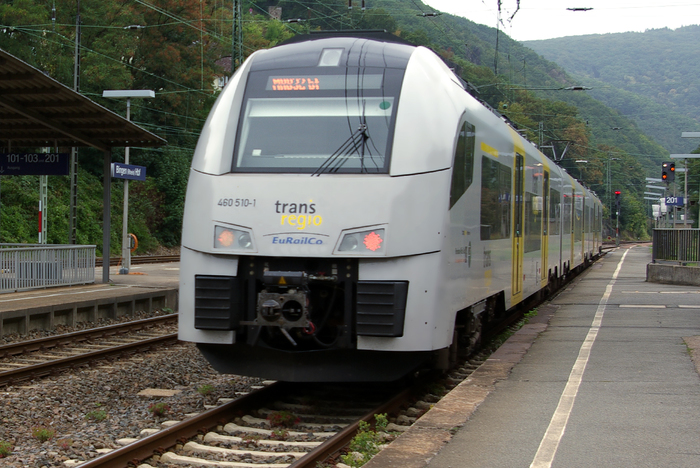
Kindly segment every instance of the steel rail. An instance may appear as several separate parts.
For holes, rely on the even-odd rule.
[[[372,424],[375,420],[375,414],[392,413],[398,410],[415,391],[417,384],[410,388],[405,389],[385,403],[369,412],[357,421],[347,426],[340,432],[317,447],[306,455],[292,463],[288,468],[304,468],[315,467],[322,463],[327,459],[337,454],[345,447],[346,447],[357,433],[359,428],[360,420]]]
[[[149,318],[100,327],[87,329],[65,334],[57,335],[14,343],[7,344],[0,346],[0,358],[31,352],[43,350],[55,347],[102,337],[116,335],[149,328],[158,325],[176,321],[179,317],[176,313]]]
[[[154,455],[161,455],[176,444],[184,444],[187,440],[208,432],[234,418],[244,411],[250,411],[272,400],[288,395],[294,387],[291,383],[277,382],[262,389],[220,406],[206,411],[190,419],[183,421],[142,439],[120,448],[87,462],[81,463],[81,468],[124,468],[130,465],[137,466]],[[386,402],[363,416],[311,451],[306,455],[289,465],[289,468],[302,468],[315,467],[347,446],[358,431],[360,421],[373,423],[375,414],[394,412],[425,382],[421,381],[395,395]]]
[[[180,255],[161,255],[159,256],[135,256],[130,258],[130,263],[134,264],[168,263],[180,261]],[[121,257],[110,257],[109,262],[110,266],[115,266],[120,265],[121,261]],[[95,260],[95,266],[99,267],[103,266],[104,258],[97,257]]]
[[[0,372],[0,386],[11,384],[21,381],[45,376],[54,373],[59,370],[75,367],[86,363],[111,356],[127,353],[132,353],[137,350],[144,348],[149,348],[162,345],[171,342],[177,342],[177,333],[174,333],[135,342],[84,353],[78,355],[52,360],[15,369]]]
[[[207,432],[219,425],[222,421],[233,420],[239,411],[258,406],[263,403],[286,394],[291,386],[282,382],[278,382],[218,407],[206,411],[196,416],[164,429],[156,433],[94,459],[81,464],[81,468],[121,468],[130,465],[138,466],[141,462],[155,455],[162,454],[169,448],[199,434]]]

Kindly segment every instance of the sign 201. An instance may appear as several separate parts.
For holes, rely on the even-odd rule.
[[[256,207],[256,199],[227,198],[223,198],[218,201],[217,205],[224,207]]]
[[[684,201],[683,197],[668,196],[665,200],[665,204],[671,206],[680,206],[684,205]]]

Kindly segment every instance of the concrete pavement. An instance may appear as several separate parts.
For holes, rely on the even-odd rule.
[[[618,249],[608,254],[542,309],[544,317],[527,326],[494,355],[469,379],[455,389],[451,404],[449,395],[435,406],[436,414],[427,413],[423,424],[417,424],[404,436],[422,443],[394,443],[365,467],[370,468],[393,466],[443,468],[494,467],[700,467],[700,377],[690,356],[700,337],[700,291],[697,287],[646,283],[646,265],[652,260],[649,246],[638,246],[630,249]],[[550,313],[549,327],[544,325]]]

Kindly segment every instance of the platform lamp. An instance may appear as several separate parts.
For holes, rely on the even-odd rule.
[[[131,251],[128,233],[128,200],[129,180],[124,178],[123,224],[122,235],[122,265],[118,274],[129,274],[130,264],[130,255]],[[155,92],[152,90],[104,90],[102,96],[106,98],[126,98],[127,102],[126,120],[130,121],[131,98],[155,98]],[[125,159],[124,164],[129,165],[129,149],[128,145],[125,149]],[[107,263],[103,268],[109,268],[109,252],[106,253]],[[105,258],[105,252],[102,257]]]

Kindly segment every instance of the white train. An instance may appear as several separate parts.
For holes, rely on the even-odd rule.
[[[222,372],[290,381],[390,381],[424,365],[444,366],[458,349],[471,348],[484,330],[529,296],[540,293],[600,253],[602,207],[596,197],[465,91],[464,83],[434,53],[385,34],[349,35],[318,35],[304,36],[280,46],[252,54],[223,90],[204,127],[194,155],[187,190],[181,254],[179,339],[196,343],[213,367]]]

